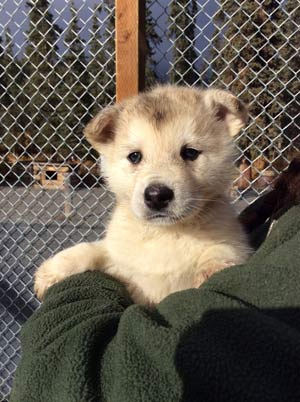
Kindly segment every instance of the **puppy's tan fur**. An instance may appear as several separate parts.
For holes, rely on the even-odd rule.
[[[86,127],[85,133],[89,141],[103,156],[103,166],[110,187],[116,196],[116,205],[104,240],[92,243],[83,243],[63,251],[44,263],[36,273],[35,288],[40,298],[49,286],[71,275],[89,270],[101,270],[124,282],[135,302],[151,305],[157,303],[171,293],[198,286],[213,273],[228,266],[243,263],[250,253],[246,238],[227,197],[232,175],[234,151],[231,137],[237,134],[247,121],[247,111],[245,105],[228,92],[216,89],[200,90],[171,86],[163,86],[103,110]],[[173,189],[175,197],[163,214],[153,212],[146,205],[144,199],[145,188],[153,183],[160,183]],[[184,161],[179,153],[184,146],[203,151],[195,161]],[[139,150],[143,157],[137,166],[129,162],[127,155]]]

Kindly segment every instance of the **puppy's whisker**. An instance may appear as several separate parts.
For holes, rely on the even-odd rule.
[[[227,204],[227,202],[226,201],[219,198],[198,198],[194,197],[196,198],[186,198],[185,201],[188,202],[215,202],[217,201],[222,204]]]
[[[208,199],[204,198],[187,198],[186,201],[216,201],[216,199],[206,198]]]

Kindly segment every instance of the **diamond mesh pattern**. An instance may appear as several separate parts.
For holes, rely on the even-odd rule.
[[[32,276],[37,266],[56,251],[83,240],[92,241],[102,236],[114,198],[105,188],[96,156],[82,137],[82,130],[87,121],[102,107],[115,101],[114,0],[108,0],[47,0],[32,0],[27,6],[25,0],[0,0],[0,134],[0,256],[1,260],[0,283],[0,390],[1,402],[8,398],[14,373],[20,356],[19,332],[22,324],[39,305],[32,292]],[[269,184],[299,149],[299,99],[300,89],[299,82],[300,4],[291,0],[282,1],[192,0],[147,0],[147,38],[152,50],[147,65],[147,83],[151,84],[156,80],[192,85],[215,85],[231,90],[250,104],[251,118],[247,128],[236,138],[237,156],[237,171],[232,192],[233,200],[241,208],[269,188]]]
[[[115,102],[114,33],[114,5],[112,1],[97,1],[98,11],[93,1],[76,2],[36,0],[27,5],[25,1],[0,0],[0,34],[2,39],[0,58],[1,114],[0,133],[0,256],[1,260],[0,305],[0,401],[8,399],[14,374],[20,355],[19,332],[22,325],[39,304],[33,294],[32,279],[35,269],[43,260],[59,250],[85,239],[89,241],[98,240],[105,230],[105,223],[114,199],[105,188],[99,171],[98,160],[82,137],[82,130],[87,121],[103,106]],[[41,184],[41,171],[48,180]]]
[[[165,39],[156,45],[156,58],[158,75],[161,80],[183,84],[207,86],[216,85],[221,88],[230,90],[250,105],[250,120],[247,127],[235,140],[237,152],[236,162],[237,170],[232,193],[234,202],[243,201],[238,203],[239,208],[251,202],[267,189],[276,176],[288,163],[299,150],[300,142],[300,83],[299,79],[300,5],[290,0],[285,2],[256,0],[239,2],[235,0],[206,0],[201,1],[189,0],[170,1],[152,0],[150,7],[155,18],[157,34]]]

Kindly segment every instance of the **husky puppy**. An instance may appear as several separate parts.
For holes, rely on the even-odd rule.
[[[209,276],[223,268],[242,263],[248,258],[250,250],[247,240],[228,198],[228,192],[233,175],[234,149],[232,139],[247,122],[247,107],[229,92],[217,89],[194,89],[169,85],[159,87],[104,109],[86,126],[85,133],[87,139],[102,156],[102,166],[110,188],[116,197],[116,204],[104,240],[91,243],[83,243],[64,250],[42,264],[35,276],[35,291],[41,299],[49,286],[71,275],[90,270],[99,270],[113,276],[124,283],[135,302],[148,305],[156,304],[173,292],[200,286]]]

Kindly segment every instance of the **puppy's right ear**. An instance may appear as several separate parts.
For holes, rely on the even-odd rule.
[[[97,148],[96,149],[101,147],[101,145],[107,144],[113,141],[115,136],[116,130],[116,125],[119,113],[119,107],[115,105],[105,108],[96,115],[87,125],[84,130],[84,133],[87,139],[93,147]]]
[[[230,92],[223,90],[212,88],[203,91],[204,95],[204,99],[207,105],[215,111],[215,118],[218,120],[223,122],[227,125],[229,134],[233,137],[238,134],[240,130],[244,127],[248,119],[248,108],[246,104],[245,104]]]

